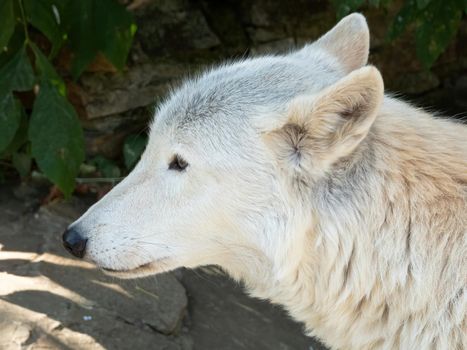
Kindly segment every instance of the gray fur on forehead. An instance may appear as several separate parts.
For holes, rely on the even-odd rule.
[[[188,80],[177,90],[170,97],[161,110],[166,123],[181,127],[215,117],[219,119],[226,117],[243,118],[253,114],[258,110],[264,111],[270,108],[275,111],[281,111],[292,98],[298,95],[319,90],[335,81],[337,68],[332,66],[329,62],[329,58],[316,54],[311,57],[304,57],[300,55],[278,56],[269,56],[245,60],[231,64],[227,64],[214,68],[194,79]]]

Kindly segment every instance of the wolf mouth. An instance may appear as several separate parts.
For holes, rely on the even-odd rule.
[[[126,279],[127,278],[131,278],[142,277],[158,273],[164,271],[164,262],[167,258],[162,258],[151,262],[140,265],[134,268],[128,269],[116,269],[101,267],[104,273],[110,276]]]
[[[149,262],[151,263],[146,263],[142,265],[138,266],[134,268],[128,269],[114,269],[102,267],[102,270],[112,273],[127,272],[137,271],[141,269],[144,269],[150,266],[153,263]]]

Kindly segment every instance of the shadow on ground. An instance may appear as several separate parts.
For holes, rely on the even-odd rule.
[[[240,287],[213,268],[204,268],[193,271],[179,271],[145,279],[122,281],[109,278],[89,264],[69,257],[61,247],[60,236],[66,226],[83,212],[89,203],[75,198],[68,202],[56,202],[44,207],[38,206],[36,189],[23,186],[13,187],[0,186],[0,349],[6,349],[221,349],[321,349],[320,345],[310,338],[304,336],[300,325],[291,321],[280,308],[247,297]]]

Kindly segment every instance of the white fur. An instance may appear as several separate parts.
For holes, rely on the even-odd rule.
[[[186,82],[161,105],[152,124],[148,146],[135,170],[72,226],[88,238],[86,257],[100,267],[120,271],[110,273],[122,277],[136,277],[183,267],[218,264],[237,280],[242,280],[251,294],[284,305],[294,318],[304,323],[308,333],[317,336],[333,349],[466,349],[467,208],[467,130],[465,126],[433,117],[405,103],[383,95],[382,77],[375,67],[366,67],[369,43],[368,29],[363,15],[353,14],[344,19],[321,39],[297,52],[284,56],[267,56],[224,65]],[[168,166],[176,153],[190,164],[185,171],[168,170]]]

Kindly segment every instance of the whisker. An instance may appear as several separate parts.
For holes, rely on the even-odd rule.
[[[155,242],[151,242],[138,240],[136,243],[142,243],[142,244],[158,246],[164,247],[168,249],[170,249],[170,246],[167,244]]]

